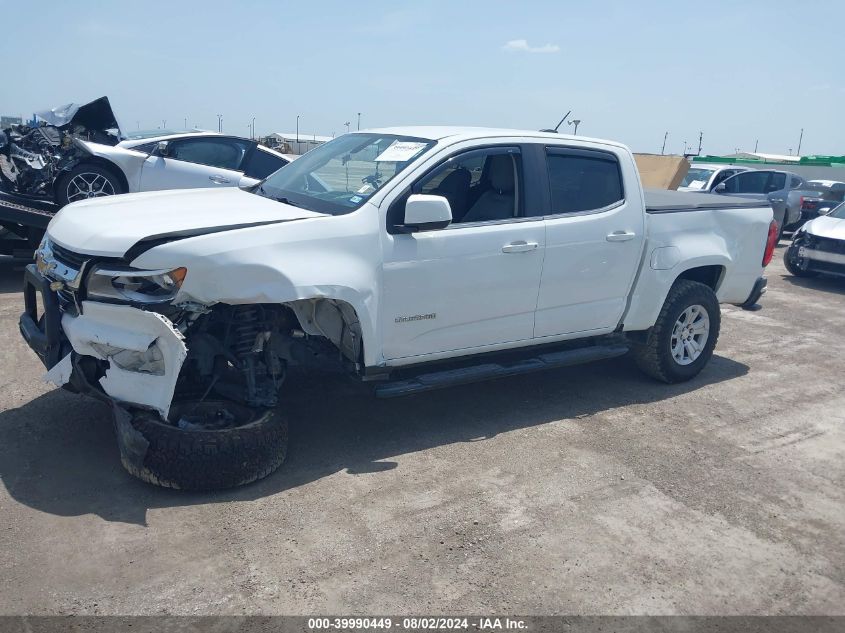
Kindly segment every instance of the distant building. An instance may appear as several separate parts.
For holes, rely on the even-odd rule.
[[[0,129],[4,129],[9,127],[13,125],[19,125],[23,123],[22,117],[17,116],[0,116]]]
[[[276,132],[262,138],[261,141],[266,146],[276,149],[282,153],[295,154],[303,154],[317,146],[335,138],[331,136],[324,136],[300,132],[298,137],[296,133],[288,133]]]

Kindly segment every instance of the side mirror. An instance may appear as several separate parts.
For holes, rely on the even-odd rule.
[[[713,193],[719,194],[723,194],[726,193],[726,186],[724,182],[721,182],[723,183],[719,183],[713,190]]]
[[[165,157],[169,155],[170,151],[169,149],[169,145],[168,141],[161,141],[157,143],[156,149],[156,153],[161,156]]]
[[[244,175],[240,178],[238,183],[238,187],[243,190],[249,191],[257,185],[260,181],[257,179],[249,177]]]
[[[452,214],[449,201],[443,196],[420,194],[413,194],[408,199],[405,206],[405,216],[404,223],[400,228],[401,232],[409,233],[419,231],[445,228],[452,222]]]

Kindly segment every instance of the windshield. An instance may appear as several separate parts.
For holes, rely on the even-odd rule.
[[[345,135],[319,146],[278,171],[272,174],[255,189],[254,193],[316,212],[337,215],[347,213],[359,207],[412,161],[434,145],[432,140],[386,134],[368,133],[355,133]]]
[[[842,203],[832,209],[827,215],[838,219],[845,219],[845,203]]]
[[[703,189],[715,171],[714,169],[697,168],[693,168],[689,170],[679,186]]]

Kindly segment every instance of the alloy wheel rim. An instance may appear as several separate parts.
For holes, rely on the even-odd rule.
[[[688,365],[696,361],[704,351],[709,335],[710,326],[709,315],[703,306],[697,304],[688,307],[681,313],[673,327],[670,343],[670,347],[673,358],[679,365]]]
[[[87,172],[78,174],[71,179],[67,186],[67,196],[68,202],[72,202],[84,199],[114,195],[115,191],[111,182],[101,174]]]

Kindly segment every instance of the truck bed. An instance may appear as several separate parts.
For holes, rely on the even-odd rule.
[[[757,208],[768,206],[764,201],[705,193],[684,192],[656,189],[644,189],[646,212],[652,214],[673,213],[705,210],[730,209]]]

